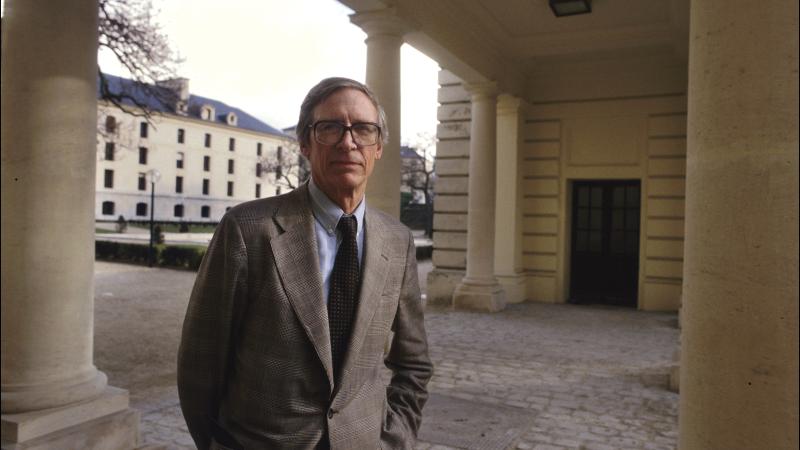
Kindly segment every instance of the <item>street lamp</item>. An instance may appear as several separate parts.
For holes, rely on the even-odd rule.
[[[153,263],[154,230],[154,205],[155,187],[155,183],[159,181],[161,177],[160,172],[156,169],[152,169],[147,172],[147,174],[150,179],[151,188],[150,209],[150,236],[148,252],[148,267],[152,267]]]

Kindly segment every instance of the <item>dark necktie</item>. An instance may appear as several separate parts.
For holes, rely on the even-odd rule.
[[[329,296],[327,303],[330,334],[334,379],[339,382],[341,367],[346,353],[357,306],[358,296],[360,285],[360,275],[356,237],[357,231],[357,219],[353,216],[342,216],[339,221],[337,227],[342,236],[342,241],[337,252],[331,276]]]

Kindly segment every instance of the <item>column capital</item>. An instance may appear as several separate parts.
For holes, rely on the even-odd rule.
[[[497,115],[510,114],[517,114],[521,112],[524,107],[525,103],[521,98],[507,94],[501,94],[498,96],[497,109]]]
[[[368,39],[375,36],[388,36],[401,37],[417,28],[408,21],[397,16],[396,9],[392,7],[380,10],[358,12],[350,15],[350,22],[358,26],[367,33]]]
[[[499,95],[499,90],[495,82],[490,81],[488,82],[478,82],[464,83],[463,86],[466,91],[471,94],[474,100],[480,98],[495,98]]]

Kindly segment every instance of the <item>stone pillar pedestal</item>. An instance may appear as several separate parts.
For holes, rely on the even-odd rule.
[[[496,224],[495,241],[495,275],[506,294],[506,300],[511,303],[523,302],[526,298],[525,279],[522,262],[522,215],[520,173],[522,167],[520,153],[520,132],[523,121],[522,109],[523,103],[521,99],[508,95],[499,95],[497,109],[497,183],[495,220]]]
[[[400,155],[401,121],[401,82],[400,50],[403,43],[403,34],[409,30],[408,25],[394,15],[392,11],[388,9],[378,11],[353,14],[350,21],[363,29],[367,34],[366,83],[378,98],[386,114],[389,137],[388,142],[384,144],[382,158],[376,165],[367,187],[367,195],[370,205],[399,218],[400,209],[401,159]]]
[[[505,293],[494,275],[495,235],[496,145],[496,113],[497,91],[494,83],[465,85],[472,97],[472,112],[470,142],[469,180],[468,184],[467,255],[466,275],[454,290],[453,299],[453,308],[493,312],[502,310],[506,303]]]
[[[95,156],[97,125],[97,29],[98,7],[97,0],[80,0],[66,4],[56,0],[7,0],[3,25],[2,76],[2,191],[2,386],[2,448],[93,448],[86,437],[96,437],[95,426],[101,418],[123,413],[131,425],[125,446],[135,445],[137,414],[128,409],[127,391],[108,389],[105,375],[93,366],[93,313]],[[51,441],[66,435],[82,436],[79,441]]]
[[[710,0],[691,3],[687,151],[686,207],[682,340],[680,379],[680,449],[798,449],[798,3],[793,0],[780,0],[767,4],[743,1]]]

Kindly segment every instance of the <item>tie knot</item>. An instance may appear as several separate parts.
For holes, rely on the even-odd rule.
[[[355,216],[345,216],[340,217],[339,221],[337,225],[337,229],[344,235],[342,236],[348,238],[351,237],[355,237],[357,232],[357,220]]]

